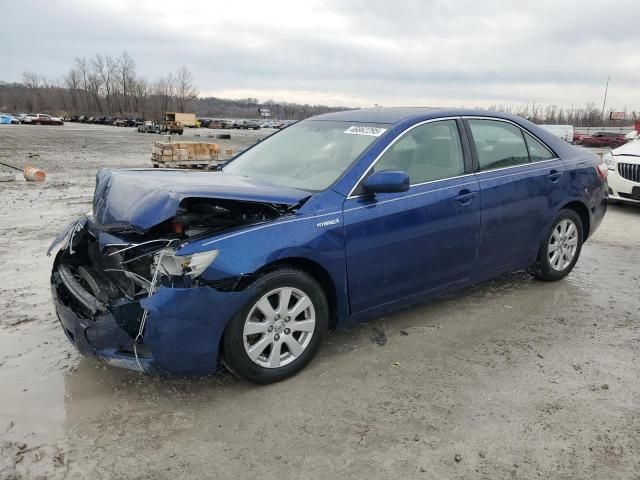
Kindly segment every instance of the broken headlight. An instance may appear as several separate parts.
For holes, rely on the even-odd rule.
[[[175,250],[171,249],[164,249],[154,255],[154,259],[152,269],[152,276],[156,272],[170,276],[181,276],[185,275],[194,279],[203,273],[209,265],[211,265],[218,255],[218,250],[212,250],[186,255],[177,255]]]

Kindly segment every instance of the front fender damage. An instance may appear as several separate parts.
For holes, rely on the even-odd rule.
[[[156,371],[175,374],[211,374],[216,368],[220,342],[227,323],[248,299],[252,291],[221,292],[209,287],[185,288],[175,288],[161,287],[154,295],[140,302],[142,307],[148,310],[149,314],[146,323],[144,335],[144,343],[150,346],[153,355]]]

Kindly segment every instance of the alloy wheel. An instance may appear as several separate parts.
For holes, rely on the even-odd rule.
[[[246,318],[243,330],[244,348],[249,358],[255,363],[262,367],[269,368],[279,368],[292,362],[301,355],[308,346],[315,330],[316,322],[316,315],[314,306],[309,296],[299,289],[287,287],[283,287],[271,291],[260,298],[254,305]]]
[[[551,234],[547,251],[549,263],[552,268],[557,271],[562,271],[570,265],[574,258],[578,247],[578,232],[576,224],[571,220],[565,218],[558,223]]]

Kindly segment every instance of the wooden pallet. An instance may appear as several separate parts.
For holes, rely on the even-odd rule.
[[[203,161],[197,160],[182,160],[160,161],[156,161],[152,160],[153,168],[171,168],[194,169],[213,169],[224,162],[222,160]]]
[[[229,149],[225,150],[224,154],[221,154],[219,145],[215,143],[191,142],[155,142],[151,152],[151,162],[155,168],[211,168],[216,166],[232,156],[233,151]]]

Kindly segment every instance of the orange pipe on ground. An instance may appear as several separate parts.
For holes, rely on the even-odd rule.
[[[24,178],[28,181],[45,181],[46,177],[46,173],[42,170],[34,167],[26,166],[23,171]]]

